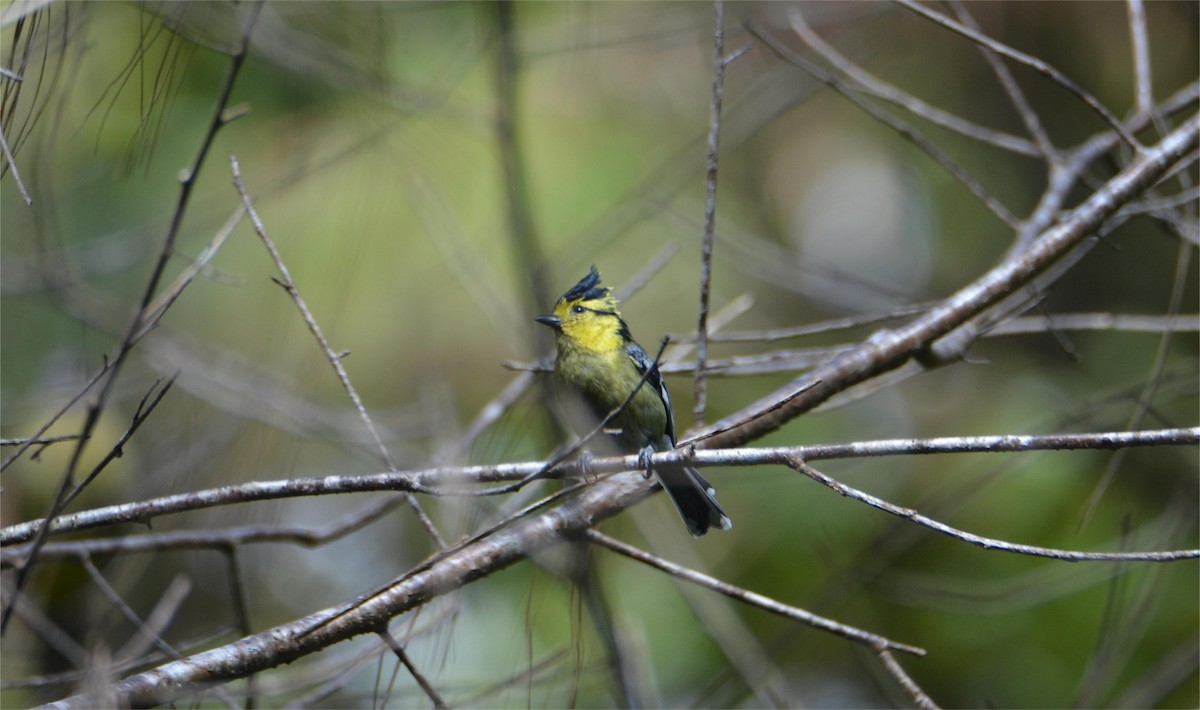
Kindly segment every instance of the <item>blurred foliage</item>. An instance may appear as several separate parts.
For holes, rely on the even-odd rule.
[[[531,266],[514,257],[495,122],[496,7],[487,3],[265,3],[231,105],[248,111],[221,130],[201,172],[166,279],[197,257],[238,206],[228,159],[235,152],[256,205],[302,293],[346,366],[399,466],[542,458],[557,443],[534,389],[464,452],[454,444],[476,413],[515,377],[501,363],[538,359],[552,346],[528,311]],[[902,660],[919,684],[944,706],[1197,705],[1198,565],[1068,564],[980,550],[870,510],[779,468],[712,472],[735,530],[689,541],[662,495],[604,525],[606,532],[754,591],[928,649],[927,658]],[[195,158],[248,3],[59,3],[5,5],[0,64],[24,75],[19,95],[7,79],[3,126],[34,204],[25,206],[8,170],[0,184],[0,387],[4,437],[27,436],[68,400],[112,351],[133,313],[176,206],[180,172]],[[798,50],[783,2],[728,5],[726,51],[756,44],[727,68],[713,290],[715,310],[748,293],[755,305],[726,329],[781,328],[943,297],[977,276],[1011,247],[1013,233],[921,151],[755,43],[740,24],[751,18]],[[670,248],[675,255],[623,308],[634,334],[649,348],[664,334],[695,330],[713,15],[708,3],[586,3],[523,3],[515,7],[519,136],[535,230],[556,293],[596,263],[615,287]],[[121,433],[154,380],[181,373],[162,407],[71,510],[253,480],[383,470],[344,393],[284,291],[259,240],[245,220],[151,336],[136,348],[80,467],[87,471]],[[977,534],[1071,549],[1160,549],[1197,547],[1197,451],[1165,447],[1128,453],[1090,517],[1085,505],[1114,455],[1088,452],[852,460],[822,465],[828,475]],[[1127,426],[1160,347],[1153,333],[1068,333],[1070,353],[1050,334],[984,339],[971,351],[977,362],[939,369],[792,423],[758,445],[1000,433],[1119,430]],[[662,706],[758,706],[774,700],[813,706],[875,706],[908,702],[868,656],[845,642],[686,587],[642,566],[593,550],[603,589]],[[479,706],[606,706],[618,703],[592,619],[553,560],[537,560],[479,582],[416,616],[410,656],[453,702]],[[895,5],[869,3],[805,3],[805,19],[850,58],[924,100],[988,126],[1023,134],[1022,125],[976,48]],[[237,551],[255,631],[338,602],[399,574],[430,552],[422,532],[404,510],[317,551],[269,544]],[[1121,115],[1134,101],[1126,5],[1115,3],[970,3],[984,32],[1053,64]],[[1179,241],[1151,219],[1123,224],[1043,297],[1043,312],[1164,313]],[[194,588],[164,636],[182,647],[232,620],[225,559],[209,551],[94,560],[133,608],[146,615],[174,576],[188,575]],[[42,563],[26,592],[87,653],[114,652],[135,633],[75,562]],[[1044,189],[1044,165],[912,121],[1016,214],[1028,214]],[[1156,100],[1196,80],[1197,3],[1148,2],[1147,14]],[[154,520],[154,530],[329,522],[365,505],[358,496],[249,504]],[[1197,336],[1172,336],[1147,427],[1196,425]],[[4,524],[44,515],[70,450],[60,443],[4,471]],[[1013,70],[1057,146],[1073,146],[1106,127],[1064,89],[1019,66]],[[771,664],[757,688],[734,671],[724,650],[703,631],[715,604],[744,623]],[[263,680],[270,704],[292,704],[370,643],[360,639]],[[17,618],[3,641],[4,682],[75,668]],[[515,500],[425,501],[450,540],[519,505]],[[731,412],[791,380],[788,373],[713,380],[709,420]],[[319,706],[367,705],[392,671],[387,658],[381,681],[369,662]],[[72,690],[64,684],[0,694],[5,708],[52,700]],[[670,377],[680,430],[691,425],[691,378]],[[784,347],[822,347],[866,337],[865,329],[785,341]],[[428,704],[402,669],[388,704]],[[771,344],[716,343],[712,358],[769,351]],[[1198,298],[1194,248],[1181,310],[1193,314]],[[76,431],[82,417],[71,414],[46,434]]]

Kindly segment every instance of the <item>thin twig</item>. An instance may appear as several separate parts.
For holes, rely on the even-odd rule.
[[[927,8],[912,0],[893,0],[899,4],[921,16],[1001,55],[1025,65],[1042,74],[1072,93],[1100,116],[1134,151],[1141,151],[1141,146],[1120,121],[1101,103],[1093,96],[1050,64],[1005,45],[950,18]]]
[[[236,47],[230,57],[230,63],[218,95],[215,108],[197,154],[183,178],[180,192],[167,234],[143,293],[139,307],[118,347],[95,400],[88,408],[80,435],[45,519],[55,518],[65,507],[64,497],[72,487],[76,470],[107,401],[109,395],[144,323],[149,307],[171,257],[193,190],[197,174],[202,167],[219,130],[225,125],[224,110],[248,52],[250,36],[263,3],[259,0],[251,6]],[[13,584],[16,592],[22,589],[35,562],[37,544],[18,572]],[[0,620],[0,635],[4,632],[11,617],[12,601],[6,604]],[[39,537],[39,542],[44,542],[45,536],[43,532]],[[20,450],[9,459],[20,455]]]
[[[13,176],[14,180],[23,199],[27,206],[32,206],[32,199],[27,190],[21,178],[2,127],[0,127],[0,149],[4,157]]]
[[[804,18],[800,6],[795,6],[789,14],[791,24],[798,37],[834,67],[857,82],[866,91],[879,98],[899,106],[911,113],[938,125],[973,139],[1017,154],[1036,157],[1042,154],[1038,146],[1028,140],[1015,135],[980,126],[928,103],[881,80],[847,58],[826,42],[814,31]]]
[[[1040,155],[1053,166],[1061,163],[1061,158],[1035,111],[1009,69],[990,48],[980,46],[979,49],[1014,106],[1026,129],[1036,142]],[[980,29],[967,7],[961,0],[953,0],[950,4],[962,23],[976,31]]]
[[[588,529],[584,534],[587,540],[676,577],[704,587],[750,605],[831,633],[874,649],[894,649],[920,656],[926,655],[924,649],[892,640],[882,636],[817,615],[799,608],[781,603],[771,598],[722,581],[710,576],[668,561],[592,529]]]
[[[481,495],[462,488],[463,483],[482,484],[519,480],[544,469],[545,463],[541,462],[439,468],[349,476],[329,476],[238,484],[95,509],[58,517],[48,527],[53,535],[121,523],[145,523],[162,515],[252,501],[385,490],[407,490],[439,495]],[[729,449],[692,449],[686,441],[676,450],[654,453],[648,458],[652,467],[689,465],[694,467],[787,464],[797,458],[809,461],[878,456],[965,453],[998,453],[1049,450],[1105,450],[1135,447],[1195,445],[1200,442],[1200,427],[1187,428],[1081,434],[1011,435],[882,440],[841,444]],[[595,474],[637,470],[639,455],[600,457],[589,460],[588,469]],[[7,547],[31,540],[45,520],[36,520],[0,528],[0,545]],[[582,475],[579,463],[563,463],[558,468],[564,474]]]
[[[241,174],[237,156],[231,154],[231,163],[235,187],[244,204],[256,231],[274,262],[282,278],[278,282],[290,296],[300,312],[308,328],[313,335],[354,405],[388,469],[393,472],[398,470],[342,363],[342,357],[335,353],[303,298],[279,252],[258,215],[246,190]],[[408,493],[407,502],[419,521],[438,547],[445,547],[446,543],[415,497]]]
[[[1030,556],[1077,562],[1082,561],[1154,561],[1161,562],[1200,558],[1200,550],[1153,551],[1143,552],[1092,552],[1043,547],[1010,542],[978,535],[950,526],[923,515],[912,509],[901,507],[835,480],[806,464],[803,460],[795,459],[790,464],[792,468],[842,495],[948,536],[988,550],[998,550]]]
[[[785,61],[803,70],[850,101],[874,119],[886,125],[927,154],[960,182],[999,218],[1009,226],[1016,228],[1018,221],[1002,203],[987,191],[979,181],[915,128],[884,111],[862,97],[839,78],[799,56],[755,22],[749,20],[746,25],[748,31],[758,38],[773,52]]]
[[[244,207],[239,206],[223,226],[209,242],[201,253],[146,310],[147,317],[142,320],[142,328],[131,340],[135,346],[156,328],[166,312],[182,292],[212,259],[230,235],[244,213]],[[57,422],[113,368],[114,360],[107,360],[99,370],[73,395],[71,399],[51,415],[28,440],[19,444],[19,448],[0,464],[0,471],[4,470],[21,457],[28,448]],[[71,437],[78,438],[78,434]]]
[[[43,446],[61,442],[77,440],[79,436],[75,434],[69,434],[58,436],[30,438],[8,438],[0,439],[0,446],[34,445]]]
[[[409,658],[403,647],[391,634],[385,627],[376,632],[384,642],[398,658],[400,662],[411,674],[427,697],[431,700],[435,708],[443,709],[449,707],[439,693],[430,682],[415,666]]]
[[[400,585],[409,581],[452,556],[469,550],[474,545],[486,540],[504,528],[532,513],[545,508],[588,486],[585,481],[574,485],[563,488],[509,515],[470,537],[435,553],[431,557],[394,580],[377,587],[313,625],[302,630],[300,636],[306,636],[319,630],[324,627],[341,619],[370,602]]]
[[[49,557],[77,557],[88,555],[126,554],[174,550],[203,549],[231,550],[246,544],[265,543],[294,544],[310,548],[319,547],[353,533],[380,518],[402,502],[402,497],[391,496],[380,498],[360,510],[353,512],[320,527],[302,526],[255,525],[213,530],[181,530],[62,542],[52,542],[44,544],[40,554]],[[0,554],[0,563],[10,567],[28,553],[28,547],[23,545],[4,549]]]
[[[1193,115],[1180,127],[1137,156],[1134,161],[1057,224],[1044,232],[1016,257],[1005,260],[913,322],[890,331],[880,331],[867,340],[767,396],[749,404],[709,428],[713,431],[725,429],[725,433],[714,435],[705,448],[736,445],[775,430],[798,415],[812,409],[842,391],[885,372],[899,368],[927,351],[936,341],[999,302],[1046,271],[1096,231],[1120,206],[1145,190],[1200,143],[1200,116]],[[805,385],[817,382],[804,395],[796,395]],[[793,398],[781,406],[781,399]]]
[[[704,423],[707,400],[707,385],[705,375],[708,353],[708,318],[711,284],[713,246],[715,233],[715,218],[719,152],[719,142],[723,93],[724,70],[726,63],[724,52],[724,0],[713,0],[714,17],[712,82],[709,125],[706,147],[706,167],[703,236],[701,246],[700,284],[696,349],[697,363],[694,378],[694,425],[699,426]]]
[[[1135,111],[1141,115],[1149,115],[1154,111],[1151,63],[1144,5],[1142,0],[1127,0],[1127,6],[1134,73],[1134,82],[1136,102]]]
[[[178,371],[162,386],[152,400],[150,398],[162,380],[157,380],[143,397],[136,409],[130,426],[91,471],[65,498],[63,502],[64,507],[77,497],[113,460],[123,455],[123,448],[142,425],[150,416],[171,388],[178,377]]]
[[[916,707],[933,709],[939,707],[908,674],[894,656],[889,649],[882,648],[875,651],[886,671],[912,699]]]

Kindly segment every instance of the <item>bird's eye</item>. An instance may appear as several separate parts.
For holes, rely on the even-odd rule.
[[[579,314],[583,313],[586,309],[581,305],[575,305],[572,309],[573,313]]]

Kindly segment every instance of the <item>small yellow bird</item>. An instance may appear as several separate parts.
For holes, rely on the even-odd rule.
[[[654,368],[628,405],[613,418],[605,432],[621,451],[647,456],[652,452],[673,450],[676,442],[671,403],[665,384],[653,361],[633,339],[609,288],[600,286],[600,272],[592,265],[590,272],[557,300],[552,315],[537,316],[536,321],[555,329],[557,353],[554,377],[569,423],[581,434],[589,431],[622,404],[650,369]],[[715,498],[715,490],[699,472],[690,467],[670,467],[654,472],[679,511],[692,536],[703,536],[710,528],[731,529],[732,522]]]

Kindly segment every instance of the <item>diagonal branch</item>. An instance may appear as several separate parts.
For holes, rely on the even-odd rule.
[[[235,186],[256,231],[280,272],[282,279],[278,283],[285,289],[300,311],[306,324],[318,343],[356,409],[389,470],[396,471],[396,466],[342,363],[342,357],[334,351],[300,293],[276,246],[269,236],[250,199],[241,176],[238,160],[235,154],[231,159]],[[407,492],[406,501],[430,536],[440,549],[446,547],[446,543],[415,497]]]
[[[723,431],[704,442],[706,448],[735,446],[765,435],[849,387],[918,359],[939,339],[1001,300],[1044,271],[1100,227],[1106,219],[1153,184],[1200,144],[1200,116],[1194,115],[1154,146],[1140,153],[1134,161],[1057,224],[1044,232],[1024,250],[1003,262],[908,325],[889,331],[880,331],[856,347],[841,354],[775,392],[755,402],[708,428],[712,431]],[[792,395],[805,383],[817,383],[798,396]],[[775,406],[784,395],[793,397],[785,405]]]

